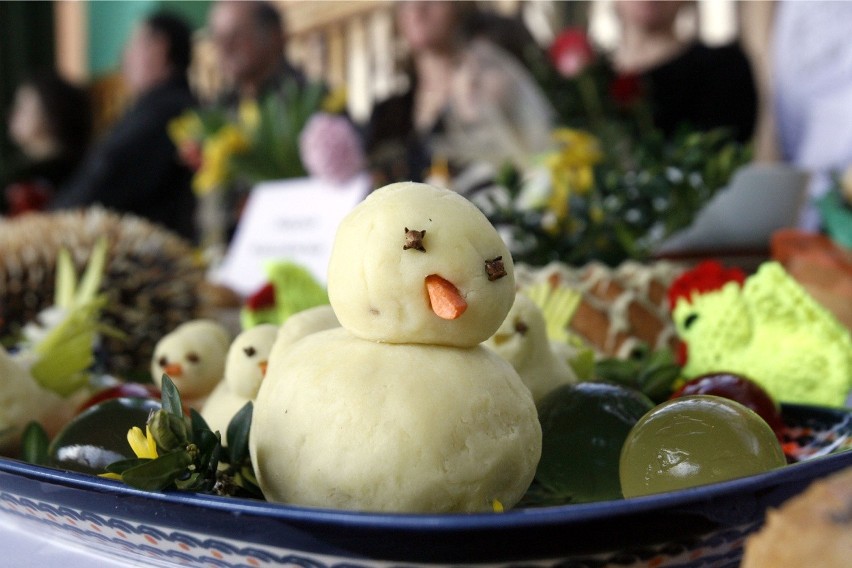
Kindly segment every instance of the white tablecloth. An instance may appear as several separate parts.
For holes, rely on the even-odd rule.
[[[109,557],[91,552],[81,546],[77,547],[51,537],[53,533],[46,530],[43,534],[33,529],[32,525],[20,525],[6,515],[1,515],[0,523],[0,566],[24,568],[123,568],[142,565],[126,560]]]

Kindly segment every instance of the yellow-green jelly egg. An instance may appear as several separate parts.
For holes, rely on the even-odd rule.
[[[619,479],[619,453],[627,435],[636,421],[653,407],[652,401],[638,391],[609,383],[583,382],[576,385],[564,385],[549,393],[538,405],[539,417],[542,427],[542,453],[536,474],[538,482],[564,495],[570,495],[570,500],[574,503],[621,499]]]
[[[753,475],[784,466],[786,462],[783,451],[773,431],[764,420],[751,410],[736,401],[712,395],[694,395],[668,401],[655,407],[637,422],[627,437],[621,452],[619,469],[622,492],[628,498],[676,490]]]

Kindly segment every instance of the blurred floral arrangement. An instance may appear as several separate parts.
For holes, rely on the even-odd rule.
[[[352,168],[359,166],[360,146],[343,153],[338,161],[317,158],[325,154],[311,131],[335,132],[334,140],[357,141],[354,129],[345,116],[346,95],[343,89],[329,93],[321,83],[309,82],[302,85],[290,80],[279,89],[259,101],[244,100],[235,113],[221,107],[205,108],[189,111],[169,123],[169,134],[184,162],[194,170],[193,187],[198,195],[203,195],[235,185],[250,187],[261,181],[305,176],[309,173],[336,179],[350,175]],[[306,140],[303,134],[310,134]]]
[[[676,230],[687,227],[704,204],[727,183],[733,172],[750,159],[750,151],[722,130],[706,132],[682,130],[669,139],[653,126],[651,109],[646,98],[647,89],[638,75],[618,75],[603,57],[598,56],[584,31],[570,28],[554,39],[547,56],[527,62],[556,111],[558,126],[553,132],[553,149],[536,160],[534,167],[523,169],[506,164],[497,177],[497,186],[474,198],[507,239],[515,259],[539,266],[555,260],[578,265],[595,259],[614,266],[625,259],[648,259],[657,245]]]

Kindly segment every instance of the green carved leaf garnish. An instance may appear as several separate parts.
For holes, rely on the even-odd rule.
[[[43,427],[38,422],[30,422],[24,430],[22,436],[21,459],[29,463],[40,465],[46,465],[48,462],[49,453],[48,449],[49,445],[49,438]]]

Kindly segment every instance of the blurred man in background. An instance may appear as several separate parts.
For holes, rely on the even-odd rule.
[[[304,74],[287,61],[285,54],[285,25],[281,15],[270,3],[259,1],[241,1],[225,0],[214,4],[209,17],[209,27],[216,50],[219,69],[229,89],[223,95],[223,104],[235,104],[244,99],[259,99],[270,92],[279,89],[286,80],[291,79],[300,84],[304,83]]]

